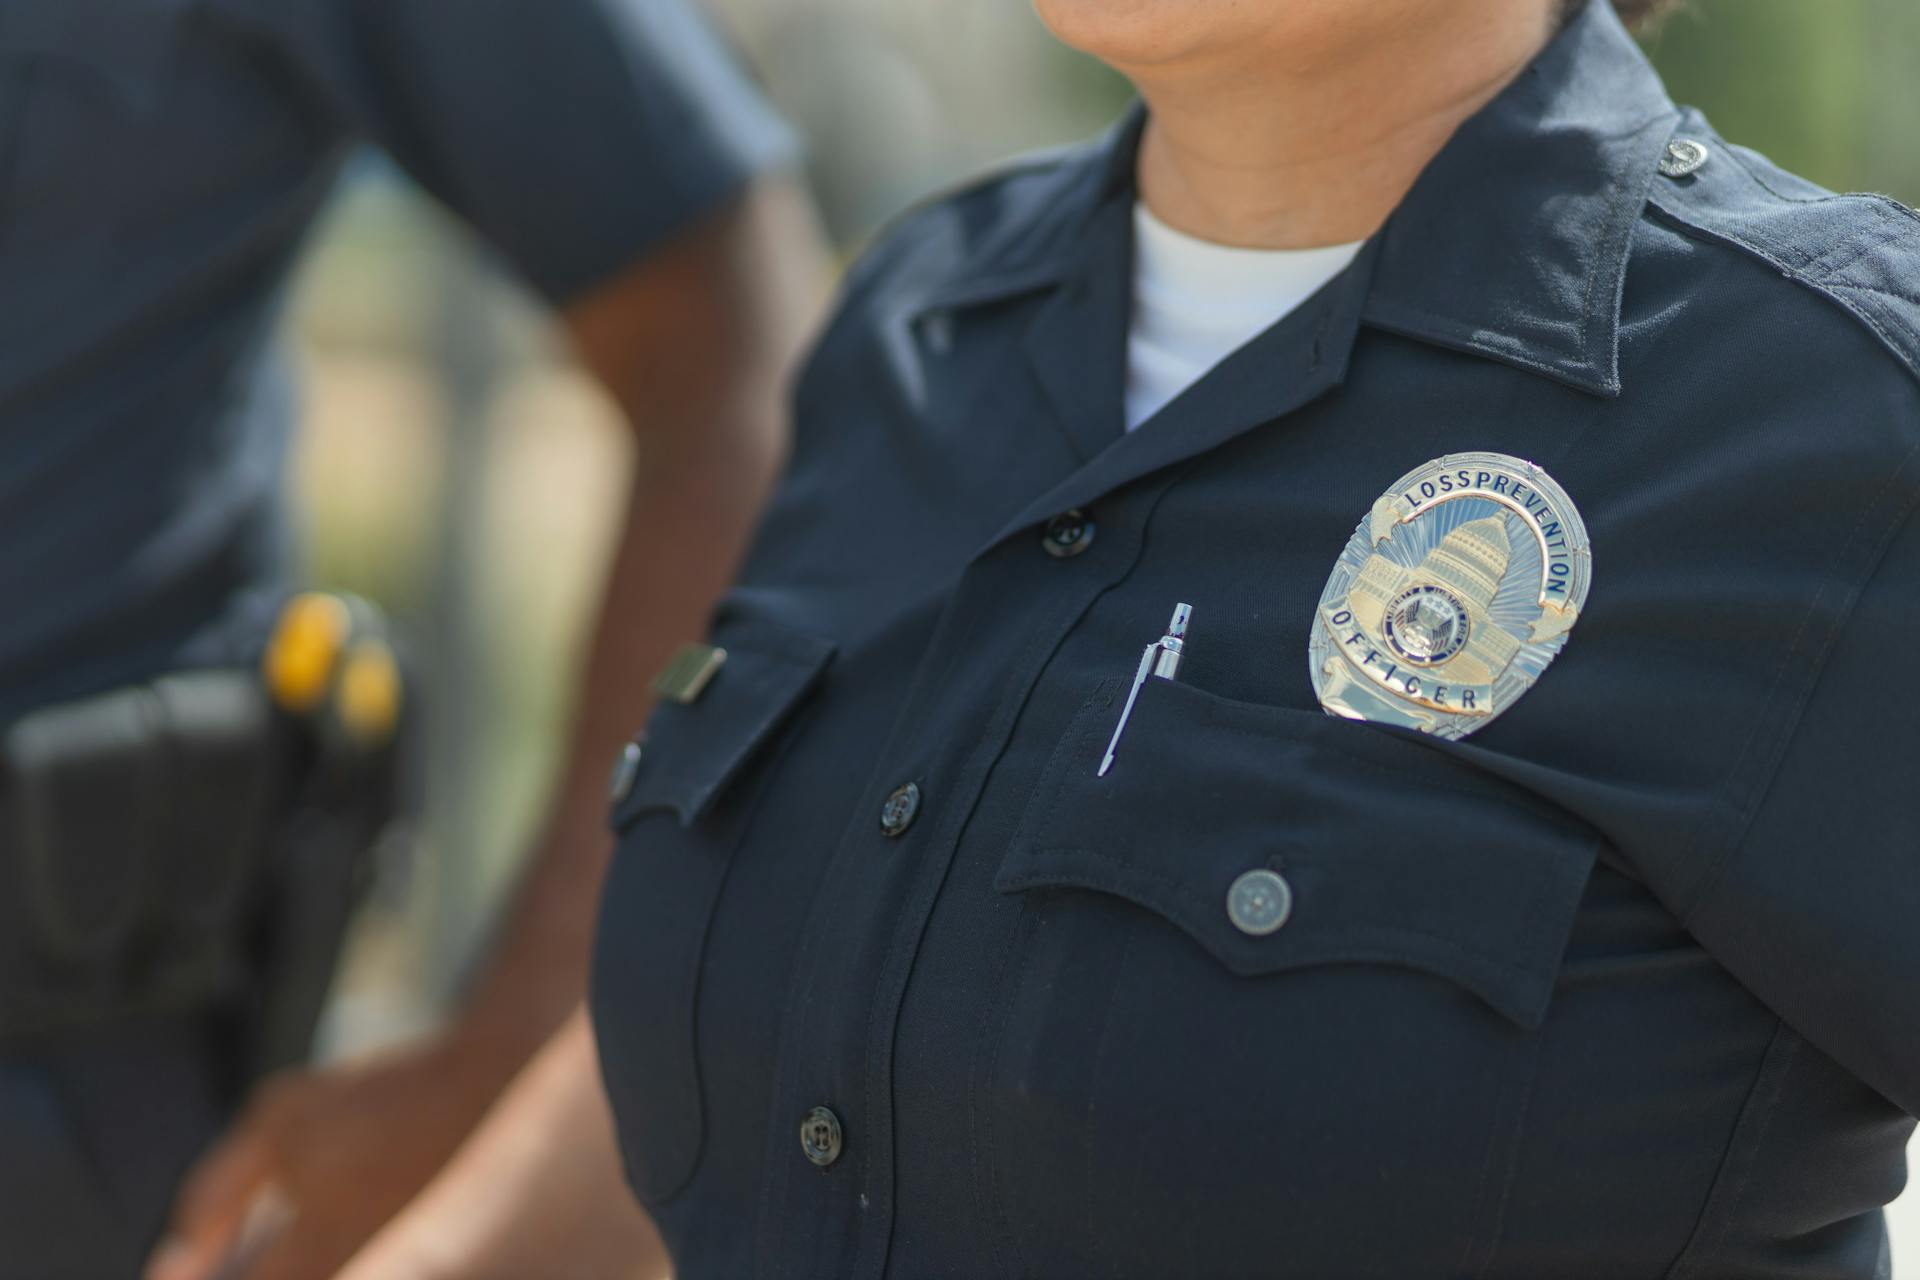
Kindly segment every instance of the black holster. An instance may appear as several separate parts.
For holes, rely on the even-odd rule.
[[[27,715],[0,736],[0,1053],[130,1019],[207,1013],[240,1028],[238,1073],[247,1076],[305,1058],[360,887],[368,880],[368,852],[393,811],[392,760],[367,761],[343,770],[323,756],[304,728],[272,707],[254,670],[186,672]]]

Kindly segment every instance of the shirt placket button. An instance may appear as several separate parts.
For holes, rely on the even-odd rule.
[[[921,804],[921,792],[916,783],[906,782],[897,787],[886,799],[880,811],[880,829],[887,838],[896,838],[905,833],[917,817]]]
[[[818,1168],[827,1169],[839,1159],[844,1145],[844,1135],[840,1120],[834,1112],[826,1107],[816,1106],[804,1117],[800,1130],[802,1150],[807,1159]]]
[[[1048,521],[1043,531],[1042,544],[1048,554],[1060,560],[1079,556],[1092,545],[1096,534],[1096,524],[1087,513],[1077,508],[1056,515]]]

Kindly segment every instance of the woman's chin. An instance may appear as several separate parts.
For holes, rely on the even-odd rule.
[[[1204,53],[1236,6],[1213,0],[1033,0],[1042,23],[1063,43],[1122,70],[1175,62]],[[1208,10],[1220,10],[1219,17],[1210,17]]]

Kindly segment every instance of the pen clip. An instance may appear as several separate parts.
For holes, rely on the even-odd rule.
[[[1150,675],[1169,680],[1175,679],[1184,653],[1184,641],[1192,612],[1190,604],[1177,604],[1169,623],[1166,634],[1145,648],[1122,711],[1101,763],[1096,772],[1097,777],[1105,777],[1114,762],[1118,744],[1127,725],[1140,690]]]
[[[1160,645],[1156,642],[1147,646],[1144,651],[1121,714],[1096,774],[1097,777],[1104,777],[1113,763],[1118,744],[1129,718],[1139,691],[1149,674]]]

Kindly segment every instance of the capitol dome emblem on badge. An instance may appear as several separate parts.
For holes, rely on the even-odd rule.
[[[1341,554],[1324,591],[1308,648],[1312,677],[1321,704],[1330,714],[1405,727],[1458,740],[1484,726],[1522,696],[1563,648],[1589,592],[1591,557],[1586,528],[1566,492],[1535,464],[1499,453],[1465,453],[1442,457],[1408,473],[1377,501]]]

